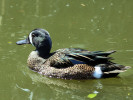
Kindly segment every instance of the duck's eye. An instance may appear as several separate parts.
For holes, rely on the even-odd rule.
[[[47,33],[44,34],[49,36],[49,33],[45,32]]]
[[[35,34],[32,34],[32,37],[35,37]]]

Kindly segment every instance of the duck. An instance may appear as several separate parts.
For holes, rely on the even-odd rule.
[[[28,67],[35,72],[39,72],[38,73],[48,77],[66,79],[96,79],[103,78],[116,77],[119,73],[124,72],[128,69],[132,67],[129,66],[126,66],[122,65],[112,62],[113,58],[108,55],[112,55],[111,54],[116,52],[115,50],[109,51],[89,51],[84,49],[78,48],[67,48],[59,49],[53,52],[50,52],[52,47],[52,41],[49,33],[47,30],[39,28],[38,28],[31,31],[26,39],[17,41],[16,43],[17,45],[30,44],[36,48],[35,50],[30,53],[27,61]]]

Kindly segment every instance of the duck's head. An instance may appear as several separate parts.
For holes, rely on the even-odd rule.
[[[36,49],[38,52],[40,56],[45,56],[49,54],[52,46],[52,42],[49,34],[48,31],[47,31],[43,29],[35,29],[29,33],[28,38],[24,39],[26,40],[21,40],[15,43],[19,45],[26,44],[31,44],[36,47]]]

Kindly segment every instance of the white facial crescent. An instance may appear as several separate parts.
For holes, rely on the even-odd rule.
[[[34,46],[33,42],[32,38],[33,40],[32,35],[32,31],[29,35],[29,39],[30,43]]]

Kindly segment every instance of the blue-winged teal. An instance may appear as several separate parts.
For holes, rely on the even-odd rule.
[[[111,57],[108,57],[108,54],[109,55],[115,52],[116,51],[107,51],[109,52],[97,51],[91,52],[87,50],[76,48],[68,48],[60,49],[52,53],[50,53],[51,48],[52,46],[52,42],[49,34],[48,31],[47,31],[43,29],[34,29],[25,40],[18,41],[17,43],[18,45],[25,44],[31,44],[36,47],[36,50],[31,52],[28,58],[28,64],[29,68],[43,75],[45,75],[51,77],[61,78],[68,79],[86,79],[93,78],[112,77],[116,76],[121,72],[123,72],[130,68],[130,67],[117,64],[111,61]]]

